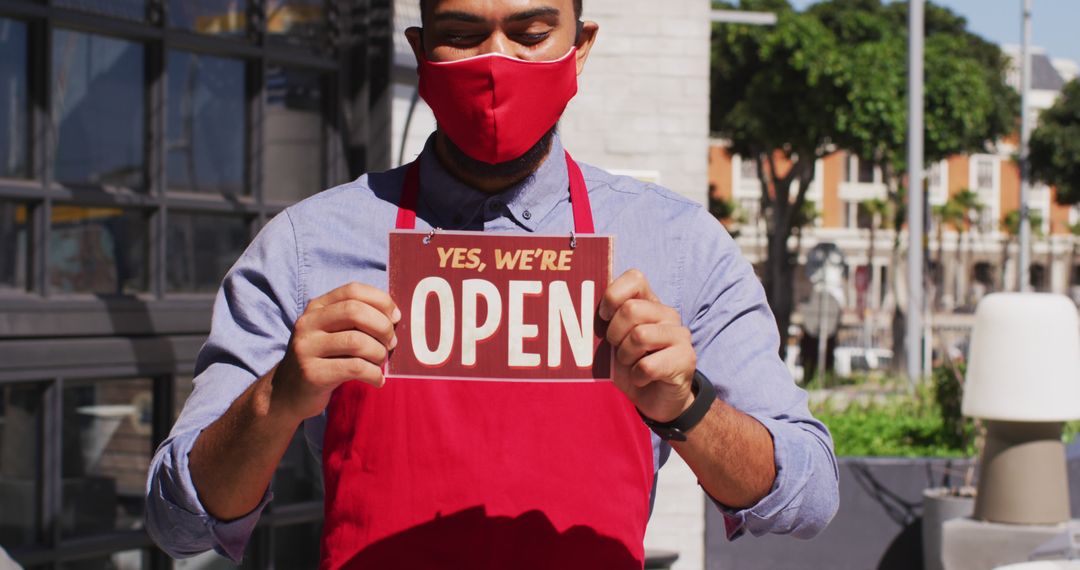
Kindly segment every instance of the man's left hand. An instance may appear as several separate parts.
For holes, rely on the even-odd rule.
[[[617,387],[624,392],[642,414],[655,421],[664,422],[673,420],[689,407],[693,400],[691,388],[696,365],[696,354],[693,348],[689,329],[682,325],[680,316],[676,310],[661,303],[640,271],[631,269],[612,282],[607,288],[599,308],[599,316],[609,322],[606,337],[615,352],[614,381]]]

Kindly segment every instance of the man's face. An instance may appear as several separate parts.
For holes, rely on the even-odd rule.
[[[580,35],[572,0],[429,0],[424,3],[424,28],[407,30],[410,42],[418,57],[422,54],[430,61],[453,61],[486,54],[496,53],[528,61],[550,61],[562,57],[577,43],[579,50],[578,65],[580,73],[596,30],[596,25],[590,22],[583,25]]]

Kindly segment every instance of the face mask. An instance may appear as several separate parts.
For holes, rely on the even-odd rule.
[[[449,62],[431,62],[424,59],[419,64],[419,93],[431,108],[441,129],[461,150],[474,159],[491,164],[502,163],[522,156],[554,127],[577,90],[576,48],[572,48],[566,56],[554,61],[530,62],[498,54],[490,54]]]

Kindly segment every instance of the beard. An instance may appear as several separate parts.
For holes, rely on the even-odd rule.
[[[459,171],[471,177],[501,180],[520,180],[533,173],[543,162],[549,153],[553,139],[558,125],[554,126],[535,144],[521,156],[508,161],[494,164],[487,163],[473,158],[467,154],[451,140],[449,136],[445,137],[446,147],[449,159]]]

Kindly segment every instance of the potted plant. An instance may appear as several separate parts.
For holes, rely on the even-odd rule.
[[[975,495],[974,478],[978,454],[974,452],[972,461],[964,468],[957,484],[952,484],[953,472],[946,472],[943,486],[926,488],[923,492],[922,537],[924,566],[925,570],[943,570],[941,554],[943,524],[951,519],[971,516],[974,510]],[[935,369],[933,375],[933,397],[941,416],[943,435],[947,444],[954,448],[969,449],[974,439],[974,447],[978,449],[981,438],[976,437],[976,427],[973,422],[962,415],[961,406],[965,363],[948,361]]]

